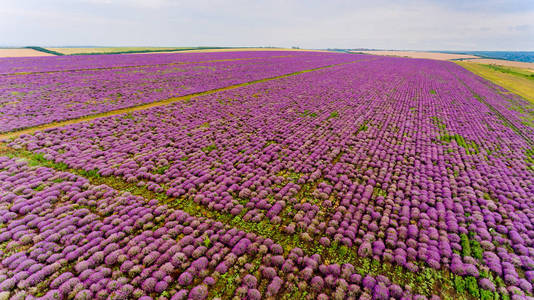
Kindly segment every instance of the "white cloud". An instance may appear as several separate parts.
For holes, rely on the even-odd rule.
[[[530,0],[512,0],[507,4],[500,0],[471,1],[467,3],[460,0],[438,1],[434,0],[362,1],[334,0],[330,1],[264,0],[252,1],[238,0],[232,1],[210,0],[185,1],[181,0],[51,0],[45,5],[39,0],[4,0],[8,3],[0,8],[0,44],[7,45],[41,44],[46,45],[67,45],[72,43],[102,45],[150,45],[187,46],[202,45],[225,46],[298,46],[310,48],[325,48],[329,47],[348,48],[354,47],[435,50],[449,49],[462,50],[534,50],[534,5],[529,5]]]

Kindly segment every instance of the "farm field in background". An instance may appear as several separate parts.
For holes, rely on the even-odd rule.
[[[49,56],[53,56],[53,54],[43,52],[32,49],[24,48],[0,48],[0,59],[2,58],[23,57],[34,57]]]
[[[373,55],[379,55],[401,57],[405,57],[427,59],[445,60],[460,59],[473,59],[479,57],[472,55],[461,54],[447,53],[434,52],[416,51],[400,51],[394,50],[390,51],[382,50],[364,50],[360,51],[354,51],[354,53],[368,54]]]
[[[189,52],[225,52],[229,51],[233,52],[238,51],[297,51],[301,52],[306,51],[316,51],[314,50],[300,50],[280,48],[250,48],[208,47],[111,47],[107,48],[103,47],[85,48],[78,48],[45,48],[48,50],[56,52],[65,55],[104,54],[112,54],[147,53],[145,54],[158,53]]]
[[[522,299],[534,296],[534,111],[530,102],[452,62],[445,61],[344,53],[284,51],[230,52],[84,56],[0,59],[0,209],[0,298],[55,299],[458,299]]]
[[[491,81],[519,95],[528,100],[534,105],[534,64],[530,63],[521,63],[532,65],[531,69],[522,68],[510,66],[504,66],[492,64],[481,64],[476,62],[480,60],[475,60],[475,62],[467,62],[459,61],[458,64],[474,73]],[[530,107],[530,109],[534,109],[534,107]]]
[[[145,51],[149,52],[154,51],[166,51],[177,50],[190,49],[187,47],[79,47],[59,48],[47,47],[46,49],[60,53],[66,55],[72,55],[95,54],[107,54],[127,52],[134,52]]]
[[[516,71],[523,72],[530,72],[530,73],[534,72],[534,63],[530,62],[510,61],[508,60],[496,59],[478,58],[476,59],[468,59],[463,61],[468,62],[470,62],[487,65],[494,65],[506,67],[510,67],[510,69],[515,69]]]

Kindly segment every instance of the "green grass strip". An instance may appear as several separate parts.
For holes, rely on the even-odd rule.
[[[65,54],[51,50],[44,48],[36,46],[29,46],[24,48],[31,49],[41,52],[51,54],[58,56],[62,56]]]

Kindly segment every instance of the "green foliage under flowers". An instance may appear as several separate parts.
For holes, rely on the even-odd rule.
[[[441,137],[438,138],[442,141],[449,143],[452,141],[454,141],[461,147],[466,149],[467,154],[475,154],[479,153],[479,146],[473,141],[466,141],[465,138],[457,134],[451,135],[447,134],[439,136]]]

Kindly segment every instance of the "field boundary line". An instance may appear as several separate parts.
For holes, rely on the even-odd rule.
[[[229,59],[209,60],[189,62],[176,62],[155,64],[135,65],[108,67],[88,68],[76,69],[58,70],[46,71],[26,72],[4,73],[0,73],[0,76],[19,76],[23,75],[44,74],[65,73],[81,71],[88,71],[111,70],[120,69],[137,68],[152,67],[172,65],[181,65],[196,64],[216,62],[225,62],[247,60],[252,60],[270,58],[276,58],[293,57],[293,55],[278,55],[280,56],[261,57],[239,58]]]
[[[191,99],[197,97],[212,94],[219,92],[238,88],[258,83],[280,79],[305,73],[311,72],[343,65],[355,63],[366,59],[358,60],[342,63],[324,66],[316,68],[303,70],[276,76],[251,81],[219,88],[196,93],[188,94],[183,96],[173,97],[149,103],[132,106],[120,109],[113,110],[106,112],[88,115],[67,120],[49,123],[44,124],[11,131],[3,133],[0,133],[0,141],[15,138],[25,134],[30,134],[38,131],[50,129],[83,122],[105,117],[113,116],[147,109],[155,107],[163,106],[177,102]]]

